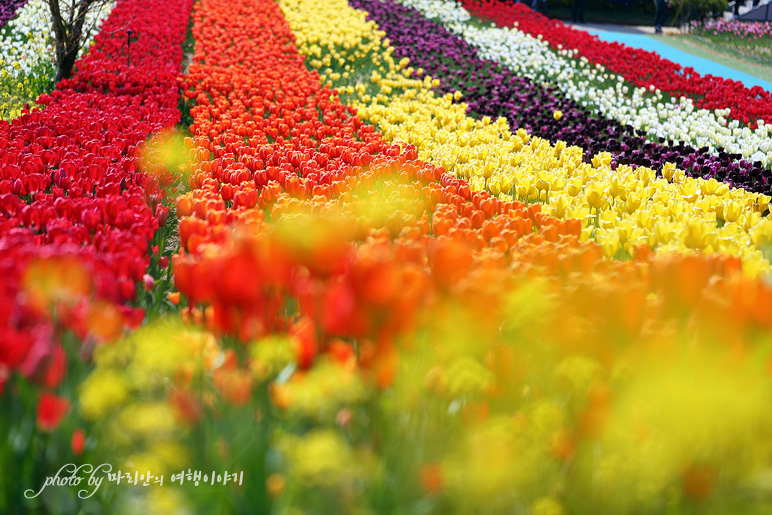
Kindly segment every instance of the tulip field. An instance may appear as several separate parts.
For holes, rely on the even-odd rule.
[[[366,514],[772,514],[772,95],[761,88],[695,72],[652,53],[602,41],[516,4],[479,0],[116,0],[93,17],[98,31],[81,54],[72,77],[53,84],[43,0],[13,1],[0,7],[0,304],[0,513],[111,514]]]

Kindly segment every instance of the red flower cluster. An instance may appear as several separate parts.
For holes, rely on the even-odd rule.
[[[632,48],[620,43],[600,41],[597,36],[575,29],[558,20],[551,20],[520,3],[508,4],[492,0],[462,0],[463,6],[472,14],[504,26],[513,26],[516,22],[518,29],[535,36],[540,34],[554,48],[576,49],[593,64],[600,64],[637,86],[647,87],[651,86],[673,95],[692,98],[697,106],[708,109],[731,108],[731,117],[755,128],[758,119],[772,121],[772,94],[758,86],[748,89],[741,82],[709,75],[702,76],[690,68],[684,68],[650,51]]]
[[[128,0],[117,5],[92,45],[89,55],[77,63],[74,78],[62,81],[56,90],[37,101],[44,109],[33,109],[10,123],[0,122],[0,332],[0,387],[13,371],[55,388],[65,370],[65,356],[56,338],[48,309],[55,303],[59,319],[81,335],[101,339],[111,337],[125,325],[136,326],[145,314],[126,305],[135,299],[135,288],[150,262],[149,243],[167,215],[158,186],[141,171],[140,150],[148,134],[174,125],[180,117],[177,107],[179,70],[182,57],[181,46],[193,0],[166,2],[163,9],[140,1]],[[125,31],[128,26],[140,35],[132,45],[132,64],[127,68]]]

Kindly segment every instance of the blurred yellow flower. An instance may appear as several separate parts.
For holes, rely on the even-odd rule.
[[[122,375],[112,370],[97,368],[88,376],[80,386],[79,405],[81,413],[86,419],[94,420],[102,417],[113,408],[119,406],[127,398],[128,392],[127,385]]]
[[[364,480],[366,475],[366,461],[346,443],[339,433],[329,430],[316,430],[301,437],[285,436],[280,439],[277,444],[287,457],[293,480],[298,482],[301,488],[310,488],[319,487],[333,489],[350,489],[354,482]]]
[[[130,405],[123,409],[119,416],[119,422],[121,427],[127,432],[137,438],[149,438],[168,433],[176,428],[174,416],[171,408],[167,402],[145,402]]]

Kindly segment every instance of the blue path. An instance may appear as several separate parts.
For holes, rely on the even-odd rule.
[[[703,58],[692,55],[675,48],[644,34],[624,33],[620,32],[599,30],[587,30],[592,34],[597,35],[601,40],[622,43],[632,47],[655,52],[664,58],[679,64],[684,67],[690,67],[702,75],[711,75],[731,79],[742,82],[746,87],[751,88],[758,85],[767,91],[772,91],[772,82],[767,81]]]

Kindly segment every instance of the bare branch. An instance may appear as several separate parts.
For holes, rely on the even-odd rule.
[[[93,13],[90,23],[84,24],[79,44],[79,49],[85,48],[86,43],[96,34],[94,34],[102,18],[105,7],[111,3],[111,0],[108,0],[100,2],[94,6],[91,12]],[[123,30],[119,30],[119,32],[123,32]]]
[[[61,13],[59,7],[59,0],[48,0],[49,7],[52,15],[53,28],[57,39],[57,41],[65,39],[66,33],[66,29],[62,19]]]
[[[56,41],[57,81],[70,76],[79,52],[83,47],[87,38],[90,38],[101,16],[103,7],[112,1],[109,0],[61,0],[47,0],[51,11],[53,28]]]
[[[71,0],[70,3],[69,7],[68,26],[70,26],[71,27],[73,23],[73,19],[76,11],[75,4],[77,0]]]

